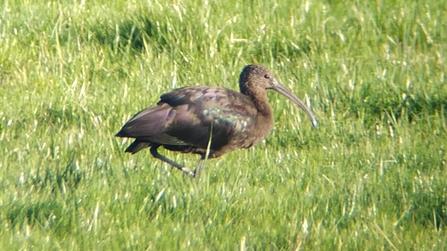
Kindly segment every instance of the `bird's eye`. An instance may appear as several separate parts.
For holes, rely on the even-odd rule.
[[[265,73],[264,78],[269,79],[270,77],[267,73],[266,75]]]

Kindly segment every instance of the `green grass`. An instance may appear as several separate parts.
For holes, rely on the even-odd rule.
[[[443,0],[402,1],[210,1],[54,1],[6,0],[0,5],[0,250],[378,250],[447,250],[447,80],[447,8]],[[252,149],[236,151],[216,160],[208,160],[201,180],[193,180],[152,157],[147,150],[132,156],[122,152],[130,142],[113,137],[125,121],[138,111],[157,102],[159,95],[176,87],[199,84],[221,86],[236,89],[238,75],[243,65],[257,63],[270,67],[283,83],[310,104],[319,121],[319,127],[313,130],[304,113],[279,94],[268,94],[275,112],[275,129],[265,141]],[[197,164],[197,156],[164,152],[168,157],[192,167]]]

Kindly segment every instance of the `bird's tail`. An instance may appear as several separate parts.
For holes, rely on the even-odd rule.
[[[129,153],[134,154],[141,150],[150,146],[151,146],[151,143],[139,141],[140,140],[136,140],[124,151]]]

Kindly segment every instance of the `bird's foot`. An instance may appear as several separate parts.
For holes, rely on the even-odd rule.
[[[193,178],[196,176],[196,170],[191,171],[191,170],[185,167],[180,167],[182,168],[179,168],[184,174]]]

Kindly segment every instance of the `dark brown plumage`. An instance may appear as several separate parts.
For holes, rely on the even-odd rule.
[[[243,69],[239,79],[240,92],[220,87],[196,86],[179,88],[162,95],[156,106],[150,107],[138,113],[123,126],[116,136],[136,139],[125,151],[134,154],[145,148],[150,146],[150,152],[154,157],[166,162],[192,176],[196,176],[201,169],[206,158],[216,158],[239,148],[248,148],[262,141],[269,133],[273,127],[273,113],[267,98],[266,89],[273,89],[290,99],[306,112],[314,127],[317,123],[316,119],[307,107],[291,92],[281,85],[267,68],[257,65],[248,65]],[[201,155],[198,167],[192,172],[181,165],[159,154],[157,150],[160,145],[169,150],[185,153],[195,153]]]

